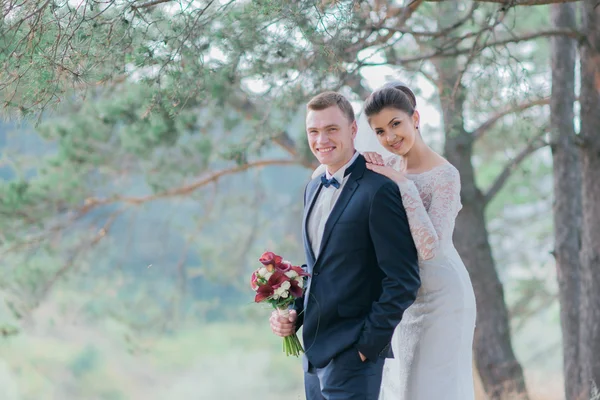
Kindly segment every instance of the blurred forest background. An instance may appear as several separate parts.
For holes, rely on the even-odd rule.
[[[316,163],[305,143],[304,103],[322,90],[338,90],[353,100],[357,113],[368,94],[389,79],[402,79],[417,92],[425,141],[445,155],[461,172],[463,209],[458,218],[454,240],[471,274],[479,306],[474,361],[478,399],[584,400],[600,399],[600,296],[600,86],[600,10],[599,1],[503,0],[474,1],[90,0],[4,0],[0,2],[0,97],[3,113],[0,132],[0,392],[1,400],[90,399],[304,399],[301,362],[281,354],[281,340],[270,333],[267,309],[254,304],[248,278],[263,250],[273,250],[298,264],[303,262],[300,228],[303,189]]]

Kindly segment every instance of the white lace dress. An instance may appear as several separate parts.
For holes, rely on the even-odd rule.
[[[422,174],[407,174],[408,181],[399,184],[404,206],[406,210],[412,235],[418,252],[422,285],[415,302],[405,313],[393,336],[392,343],[395,358],[386,361],[379,400],[474,400],[474,387],[472,371],[472,347],[476,316],[475,298],[469,275],[452,242],[452,236],[457,215],[462,206],[460,200],[460,177],[458,171],[450,164],[444,164]],[[398,158],[393,157],[388,163],[393,165]]]

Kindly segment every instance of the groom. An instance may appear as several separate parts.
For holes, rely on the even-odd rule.
[[[310,148],[320,163],[326,165],[326,173],[312,180],[306,187],[304,201],[303,237],[309,276],[304,297],[297,302],[288,319],[273,314],[270,321],[273,332],[281,336],[289,336],[303,325],[305,387],[307,400],[361,400],[378,398],[385,358],[392,357],[390,343],[392,335],[404,312],[415,300],[420,284],[417,255],[397,185],[389,179],[366,168],[364,158],[355,150],[353,141],[358,130],[352,106],[346,98],[336,92],[325,92],[314,97],[307,105],[306,129]]]

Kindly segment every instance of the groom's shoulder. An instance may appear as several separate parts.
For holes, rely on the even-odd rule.
[[[385,176],[370,170],[366,169],[364,173],[363,180],[368,187],[377,191],[382,188],[385,187],[399,191],[398,187],[392,180]]]
[[[383,204],[391,205],[392,208],[402,206],[400,190],[397,184],[392,180],[382,175],[367,169],[363,178],[365,189],[367,193],[366,200],[370,205],[370,209],[380,209]],[[385,209],[389,209],[389,207],[382,207]]]
[[[366,170],[363,177],[361,185],[368,194],[369,202],[386,201],[393,199],[400,199],[400,191],[398,185],[392,180],[382,175],[370,170]]]

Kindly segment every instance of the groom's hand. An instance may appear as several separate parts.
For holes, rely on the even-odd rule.
[[[287,318],[280,316],[276,310],[272,312],[270,319],[270,325],[273,333],[279,336],[284,337],[292,335],[295,331],[295,322],[297,318],[297,314],[296,310],[290,310],[289,317]]]

